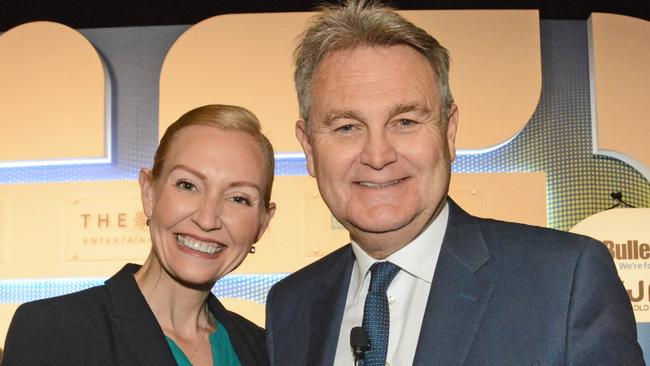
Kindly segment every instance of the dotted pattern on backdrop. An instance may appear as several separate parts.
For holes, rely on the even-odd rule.
[[[499,149],[479,155],[460,155],[453,166],[454,172],[545,172],[547,177],[548,226],[566,231],[585,218],[612,206],[614,202],[609,195],[614,191],[622,191],[624,200],[637,207],[650,207],[650,182],[630,166],[618,160],[592,153],[592,143],[588,47],[586,21],[565,21],[541,20],[542,71],[543,79],[542,92],[537,109],[524,129],[509,143]]]

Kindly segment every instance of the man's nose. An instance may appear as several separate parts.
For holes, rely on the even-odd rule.
[[[397,159],[397,152],[394,146],[394,143],[385,131],[378,131],[374,132],[369,132],[362,148],[360,159],[362,164],[368,165],[374,169],[379,170],[392,163]]]

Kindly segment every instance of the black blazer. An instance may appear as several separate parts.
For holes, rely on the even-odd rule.
[[[6,339],[3,366],[50,365],[122,365],[177,366],[161,328],[138,287],[133,274],[139,269],[138,265],[128,264],[103,285],[68,295],[26,303],[20,306],[14,316]],[[265,345],[264,330],[240,316],[225,309],[211,293],[208,302],[208,309],[227,330],[235,350],[243,366],[255,366],[268,364]]]
[[[612,258],[604,245],[590,238],[555,230],[477,218],[469,215],[450,200],[449,219],[432,282],[413,365],[432,366],[478,365],[482,366],[537,365],[633,366],[644,365],[641,349],[636,338],[636,327],[630,301],[617,275]],[[333,364],[354,258],[350,245],[346,246],[284,279],[272,287],[267,300],[267,346],[272,365],[312,366]]]

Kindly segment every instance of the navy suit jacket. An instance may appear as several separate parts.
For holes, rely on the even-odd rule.
[[[642,353],[637,341],[635,320],[627,294],[617,274],[612,258],[603,244],[590,238],[554,230],[472,217],[449,200],[450,214],[431,288],[413,365],[483,365],[487,366],[520,365],[644,365]],[[267,301],[267,347],[272,365],[282,366],[315,365],[332,365],[334,357],[354,259],[350,244],[282,280],[270,290]]]
[[[11,323],[5,344],[2,366],[73,365],[119,365],[176,366],[175,360],[159,325],[140,290],[133,275],[140,266],[128,264],[102,286],[63,296],[23,304],[17,310]],[[263,330],[237,314],[227,311],[212,293],[208,300],[208,309],[226,329],[242,366],[256,366],[268,364]]]

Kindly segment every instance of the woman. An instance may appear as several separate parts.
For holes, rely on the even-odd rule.
[[[14,316],[5,345],[4,365],[235,365],[265,365],[267,361],[263,330],[245,319],[226,310],[210,291],[215,282],[238,267],[266,229],[276,207],[270,200],[274,168],[273,150],[254,115],[239,106],[209,105],[189,111],[168,128],[155,155],[153,169],[141,169],[139,176],[142,203],[152,239],[152,249],[143,266],[128,264],[102,286],[72,294],[21,305]]]

